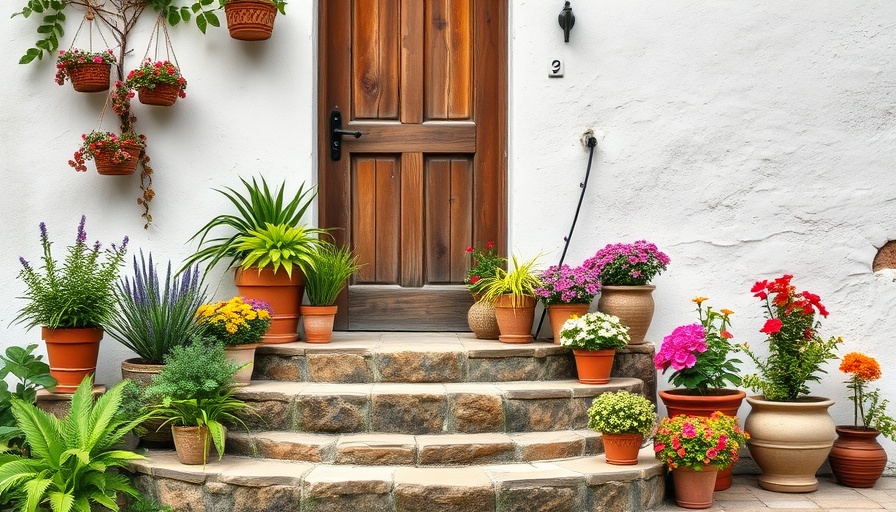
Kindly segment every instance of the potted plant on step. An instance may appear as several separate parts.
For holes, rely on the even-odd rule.
[[[270,307],[266,302],[255,299],[245,299],[237,295],[229,300],[200,306],[196,314],[199,324],[204,327],[206,336],[224,345],[225,352],[230,360],[240,368],[234,376],[234,386],[248,386],[251,380],[255,351],[265,333],[270,325],[272,314]]]
[[[598,310],[618,317],[630,328],[631,344],[644,344],[646,334],[651,323],[655,307],[652,295],[655,285],[650,284],[653,278],[665,270],[670,262],[670,258],[655,245],[645,240],[641,240],[631,243],[609,244],[583,263],[583,266],[593,269],[599,274],[601,285],[601,292],[598,304]]]
[[[85,162],[92,159],[95,161],[97,172],[102,175],[129,175],[134,173],[141,154],[145,147],[145,137],[132,132],[126,132],[120,135],[113,132],[99,131],[95,130],[88,134],[82,134],[82,145],[74,154],[73,159],[67,163],[78,172],[86,172],[87,168]]]
[[[239,367],[227,359],[222,345],[201,338],[188,345],[175,347],[167,357],[165,367],[145,391],[146,398],[155,402],[151,409],[170,423],[179,461],[184,464],[203,464],[207,462],[211,442],[215,445],[220,460],[224,453],[226,429],[223,421],[245,425],[238,415],[249,407],[245,402],[233,395],[232,379]]]
[[[129,72],[125,83],[128,88],[136,90],[140,103],[157,106],[172,106],[178,98],[186,98],[187,81],[183,77],[178,67],[173,63],[167,60],[154,62],[147,57],[139,67]]]
[[[581,316],[587,313],[595,296],[600,290],[599,277],[597,271],[589,267],[581,266],[573,268],[568,265],[564,264],[560,266],[551,266],[541,274],[542,285],[534,291],[545,305],[552,327],[554,343],[560,343],[560,331],[565,321],[573,316]]]
[[[60,50],[57,58],[55,82],[60,86],[64,85],[66,79],[70,80],[75,91],[80,92],[100,92],[108,90],[110,85],[111,66],[118,62],[112,49],[108,49],[101,52],[84,51],[79,49],[71,49],[69,50]]]
[[[483,278],[493,278],[498,268],[506,270],[506,258],[499,256],[494,241],[489,241],[483,246],[478,243],[474,246],[467,247],[466,251],[470,259],[470,268],[467,272],[464,281],[473,296],[475,302],[468,312],[468,323],[477,339],[498,339],[500,332],[495,315],[494,304],[482,299],[482,287],[484,283]]]
[[[730,355],[739,351],[739,347],[731,343],[730,320],[733,311],[724,308],[717,311],[710,306],[703,308],[706,297],[695,297],[692,301],[697,304],[699,322],[676,327],[671,334],[665,337],[659,351],[655,357],[655,366],[665,374],[671,367],[674,371],[668,379],[677,389],[659,391],[659,396],[666,407],[670,418],[682,414],[708,417],[712,413],[718,411],[730,416],[736,416],[746,394],[738,389],[725,388],[726,384],[737,388],[741,382],[738,365],[743,362]],[[732,482],[731,468],[722,468],[718,474],[715,491],[729,488]]]
[[[779,492],[813,492],[819,487],[814,474],[827,458],[836,435],[834,422],[827,409],[835,403],[828,398],[808,396],[808,382],[817,382],[827,360],[836,357],[835,350],[842,341],[838,336],[824,340],[819,334],[815,314],[827,317],[828,313],[818,296],[807,291],[797,292],[791,282],[793,275],[784,275],[771,281],[763,280],[755,283],[751,292],[761,300],[767,320],[759,332],[766,334],[769,348],[767,357],[762,358],[744,345],[743,349],[756,365],[759,373],[745,376],[742,381],[743,386],[763,394],[745,398],[752,407],[744,426],[752,435],[747,448],[763,473],[757,481],[762,488]]]
[[[834,443],[828,458],[831,469],[838,483],[846,486],[871,489],[882,475],[887,463],[887,451],[877,442],[876,437],[882,434],[891,440],[896,440],[896,420],[885,411],[889,401],[880,397],[880,389],[866,389],[868,383],[881,378],[881,369],[876,359],[861,353],[853,352],[844,355],[839,370],[851,376],[846,383],[853,395],[848,398],[853,402],[854,414],[854,425],[837,425],[836,430],[838,437]]]
[[[235,270],[234,281],[242,296],[250,297],[268,302],[274,312],[271,327],[264,338],[264,343],[281,343],[297,341],[301,302],[304,291],[304,267],[309,264],[313,250],[324,230],[307,227],[301,222],[314,197],[313,189],[305,189],[303,184],[288,199],[284,198],[285,182],[272,193],[263,177],[260,184],[253,178],[252,183],[240,178],[247,191],[242,194],[228,187],[217,191],[225,196],[237,210],[238,214],[220,214],[204,225],[190,240],[198,239],[201,248],[187,259],[186,265],[208,261],[207,271],[224,258],[232,266],[240,267]],[[257,263],[245,265],[245,258],[256,249]],[[277,244],[286,245],[292,251],[299,251],[286,256]],[[270,234],[271,251],[267,247],[268,241],[265,234]],[[275,226],[276,233],[269,231],[268,225]],[[300,231],[289,231],[296,227]],[[219,236],[212,237],[215,231]]]
[[[655,405],[645,397],[624,390],[613,392],[605,392],[595,398],[588,410],[589,428],[601,433],[607,463],[615,465],[632,465],[637,464],[640,449],[645,437],[652,432],[656,424],[656,414]]]
[[[25,258],[19,257],[23,268],[18,276],[27,286],[23,298],[28,302],[19,312],[15,320],[31,328],[40,325],[46,345],[51,374],[59,383],[53,390],[63,393],[73,393],[84,378],[95,373],[103,326],[111,317],[115,307],[114,286],[127,249],[128,237],[124,238],[120,245],[103,250],[99,241],[88,247],[85,227],[86,217],[82,216],[78,227],[75,243],[67,248],[67,254],[61,264],[53,257],[46,224],[40,222],[40,238],[43,251],[41,268],[35,268]]]
[[[313,255],[313,262],[306,270],[306,292],[309,304],[300,306],[306,341],[310,343],[325,343],[330,341],[335,317],[338,308],[335,304],[339,294],[352,274],[359,268],[357,257],[352,255],[349,247],[339,247],[327,242],[320,242]]]
[[[513,269],[508,271],[501,268],[495,269],[495,276],[480,278],[482,299],[494,305],[500,333],[498,340],[507,343],[528,343],[534,341],[531,333],[536,303],[535,291],[541,284],[540,273],[535,267],[538,257],[520,263],[516,256],[512,256]]]
[[[265,40],[271,37],[275,19],[278,11],[285,16],[285,8],[286,2],[282,0],[220,0],[223,4],[229,32],[232,38],[240,40],[251,41]]]
[[[617,317],[599,312],[592,312],[579,317],[573,317],[567,320],[561,329],[560,344],[573,349],[579,382],[586,384],[605,384],[609,382],[616,350],[625,347],[629,342],[628,328]]]
[[[729,416],[719,412],[714,412],[709,417],[680,415],[669,418],[663,418],[654,435],[654,448],[657,458],[665,463],[671,472],[676,502],[680,507],[694,509],[711,508],[713,501],[713,491],[718,469],[731,466],[739,457],[738,451],[750,436],[740,428],[737,417]]]

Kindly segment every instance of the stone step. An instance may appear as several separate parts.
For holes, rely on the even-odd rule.
[[[163,504],[175,506],[178,511],[252,512],[421,511],[509,512],[530,511],[560,512],[645,510],[661,506],[665,490],[665,469],[653,456],[650,447],[641,450],[638,464],[630,466],[609,466],[602,455],[573,458],[547,462],[498,464],[460,467],[348,466],[247,458],[227,455],[204,466],[187,466],[179,464],[173,451],[149,450],[148,460],[133,462],[134,481],[138,489]]]
[[[238,390],[235,394],[252,405],[257,414],[244,417],[252,431],[281,431],[315,433],[390,433],[414,435],[456,433],[500,433],[581,429],[587,428],[587,410],[593,398],[605,392],[623,389],[636,393],[644,393],[642,380],[633,378],[614,378],[606,385],[585,385],[576,380],[484,383],[382,383],[345,384],[274,381],[253,381],[252,385]]]
[[[412,435],[402,434],[311,434],[288,432],[255,432],[251,433],[229,432],[227,443],[227,453],[272,459],[350,465],[450,466],[515,462],[530,462],[569,458],[603,453],[602,437],[594,431],[585,429],[542,432],[509,433]]]

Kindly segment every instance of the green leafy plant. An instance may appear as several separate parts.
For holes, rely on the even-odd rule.
[[[16,321],[26,324],[28,328],[41,325],[51,328],[74,328],[102,326],[111,316],[115,308],[114,285],[126,252],[128,237],[124,238],[120,246],[113,245],[103,252],[99,241],[89,248],[86,243],[87,235],[85,229],[86,217],[82,215],[74,244],[68,247],[67,255],[61,266],[52,256],[51,245],[45,223],[40,222],[40,237],[43,250],[41,270],[32,267],[28,261],[20,257],[23,268],[18,277],[26,284],[27,289],[23,298],[29,302],[19,311]]]
[[[187,87],[187,81],[183,77],[178,67],[173,63],[167,60],[154,62],[148,58],[143,61],[139,67],[129,72],[125,82],[127,87],[133,89],[155,89],[157,85],[162,84],[170,85],[180,87],[179,95],[182,99],[186,96],[185,91]]]
[[[647,435],[651,433],[656,423],[657,417],[654,404],[644,397],[624,390],[602,393],[595,398],[588,410],[589,428],[598,432],[614,434],[636,434]]]
[[[273,314],[267,302],[254,299],[245,299],[237,295],[229,300],[200,306],[196,314],[197,320],[205,329],[205,336],[227,346],[235,346],[259,343],[270,326]]]
[[[40,355],[34,355],[33,352],[37,345],[33,344],[26,347],[12,346],[7,348],[4,356],[0,356],[0,380],[3,384],[0,388],[0,452],[10,451],[20,453],[23,446],[24,436],[16,421],[12,411],[12,399],[16,398],[27,403],[35,404],[37,391],[40,387],[53,388],[57,383],[56,379],[51,376],[49,366]],[[10,388],[5,379],[11,375],[17,379],[14,390]]]
[[[662,461],[671,469],[679,467],[687,467],[697,470],[702,469],[704,465],[711,465],[719,469],[724,469],[739,460],[738,450],[745,445],[749,435],[740,428],[737,417],[727,416],[720,412],[714,412],[709,417],[680,415],[673,418],[663,418],[654,435],[654,448],[657,458]]]
[[[707,299],[703,297],[696,297],[691,300],[697,304],[699,323],[678,326],[672,333],[664,338],[661,348],[655,357],[655,366],[664,373],[671,367],[674,371],[668,379],[675,387],[683,387],[698,395],[710,395],[713,389],[723,388],[727,383],[737,387],[741,382],[737,365],[743,362],[729,355],[739,351],[739,347],[728,341],[734,336],[729,332],[731,310],[723,309],[716,311],[708,305],[704,313],[702,305]]]
[[[313,264],[305,272],[305,290],[310,304],[317,306],[331,305],[335,303],[339,294],[352,274],[360,268],[357,262],[357,257],[352,255],[349,247],[338,247],[331,243],[323,242],[317,248],[313,257]]]
[[[284,199],[285,182],[272,193],[263,177],[260,184],[253,178],[251,183],[240,177],[246,190],[243,194],[227,187],[223,190],[215,190],[227,198],[237,210],[237,214],[222,214],[215,217],[202,227],[190,240],[197,240],[201,249],[187,259],[184,268],[199,262],[208,261],[207,270],[213,267],[223,258],[229,258],[231,266],[242,261],[247,252],[236,249],[242,238],[254,230],[262,230],[268,225],[296,227],[302,225],[302,218],[312,203],[315,193],[312,188],[304,189],[304,182],[288,200]],[[226,235],[212,237],[212,231],[223,229],[230,232]]]
[[[276,274],[281,266],[291,278],[293,267],[299,267],[305,274],[313,264],[316,247],[321,243],[318,236],[327,232],[323,230],[301,226],[292,227],[284,224],[275,225],[266,222],[264,227],[260,229],[253,229],[235,239],[234,247],[237,252],[242,253],[242,261],[241,266],[244,270],[254,266],[260,270],[269,266]]]
[[[535,291],[541,284],[540,271],[535,267],[539,256],[521,263],[514,255],[511,260],[514,268],[509,271],[499,268],[495,269],[495,275],[482,277],[478,282],[479,286],[478,290],[482,295],[482,300],[486,302],[494,302],[499,296],[507,294],[512,295],[512,304],[515,308],[524,297],[535,297]]]
[[[488,241],[483,248],[478,242],[475,246],[467,247],[466,252],[470,258],[470,267],[464,280],[465,283],[472,293],[479,293],[483,285],[482,279],[488,277],[494,277],[496,273],[497,269],[506,269],[506,258],[499,256],[494,241]]]
[[[880,366],[875,358],[856,352],[851,352],[844,356],[839,367],[840,371],[851,375],[850,379],[846,382],[847,386],[854,394],[848,398],[854,403],[854,427],[859,428],[873,429],[892,440],[896,440],[896,419],[887,414],[886,410],[889,400],[881,398],[879,389],[865,389],[869,382],[877,380],[882,376]]]
[[[591,312],[579,317],[573,316],[566,321],[561,329],[560,344],[574,349],[593,350],[618,349],[625,347],[630,341],[627,327],[615,316],[600,312]]]
[[[207,301],[206,289],[200,278],[198,266],[194,266],[178,276],[172,276],[172,266],[169,260],[163,285],[150,253],[147,263],[141,250],[139,261],[135,255],[133,261],[133,277],[126,277],[119,280],[115,290],[115,296],[118,306],[106,326],[106,333],[134,352],[147,364],[162,364],[164,357],[173,347],[188,344],[195,336],[203,334],[204,326],[197,323],[195,315],[200,305]]]
[[[117,63],[117,59],[112,49],[108,49],[101,52],[95,52],[85,51],[78,49],[60,51],[57,60],[56,66],[57,70],[55,80],[58,85],[62,86],[69,76],[70,68],[85,64],[104,64],[113,65]]]
[[[0,468],[0,495],[23,511],[51,510],[55,512],[90,511],[93,503],[117,511],[116,494],[120,492],[133,496],[139,495],[127,477],[113,470],[145,457],[120,448],[122,438],[146,417],[128,418],[118,413],[121,401],[123,383],[114,386],[94,402],[92,378],[86,377],[72,397],[70,412],[60,419],[19,398],[12,398],[12,411],[26,438],[31,454],[31,458],[22,456],[5,462]]]
[[[127,512],[175,512],[175,509],[169,505],[160,505],[154,498],[140,494],[130,505],[127,510]]]

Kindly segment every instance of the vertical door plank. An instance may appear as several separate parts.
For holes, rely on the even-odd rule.
[[[450,58],[448,43],[449,25],[449,17],[448,0],[432,0],[426,3],[424,62],[425,69],[424,73],[425,115],[425,120],[444,120],[448,118],[448,97]]]
[[[400,119],[401,123],[423,123],[423,65],[424,59],[423,42],[424,26],[424,10],[420,4],[420,0],[401,0],[401,17],[400,21],[401,41],[401,71],[400,75],[401,91]]]
[[[424,282],[423,247],[424,243],[423,222],[423,153],[404,153],[401,160],[401,244],[401,276],[399,282],[400,286],[413,287],[423,286]]]
[[[450,176],[450,184],[451,196],[450,207],[451,227],[449,251],[450,259],[450,273],[448,281],[456,283],[462,282],[466,275],[467,267],[467,260],[465,249],[471,242],[473,238],[473,174],[472,157],[461,158],[459,154],[451,163]]]
[[[427,274],[426,284],[439,283],[443,284],[451,282],[452,224],[451,220],[452,202],[452,163],[450,159],[445,157],[428,157],[425,162],[425,201],[426,241],[425,265]]]
[[[448,74],[449,78],[447,86],[447,118],[454,120],[470,119],[472,115],[472,33],[473,29],[471,15],[471,0],[450,0],[448,39]]]
[[[353,119],[398,119],[399,70],[400,60],[398,53],[398,28],[397,18],[398,0],[355,0],[356,9],[352,19],[354,30],[352,42],[353,94]]]
[[[376,172],[376,226],[375,230],[376,258],[375,264],[376,272],[376,282],[383,284],[394,284],[398,282],[400,231],[402,213],[401,208],[402,187],[401,172],[398,159],[389,155],[384,155],[377,159]]]
[[[355,273],[354,282],[359,283],[374,282],[376,278],[376,269],[375,262],[377,258],[375,241],[376,229],[376,161],[372,158],[356,158],[353,166],[354,176],[353,207],[352,232],[354,236],[352,242],[353,249],[358,258],[358,263],[363,266]]]

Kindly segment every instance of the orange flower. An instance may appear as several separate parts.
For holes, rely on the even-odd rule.
[[[879,363],[873,358],[857,352],[852,352],[845,355],[842,360],[839,368],[841,372],[854,374],[855,378],[866,382],[876,380],[881,377],[881,371]]]
[[[703,304],[701,303],[709,299],[706,297],[699,296],[692,299],[692,301],[698,305]]]
[[[729,309],[723,308],[719,310],[723,315],[728,316],[729,316],[735,313],[731,310]]]

